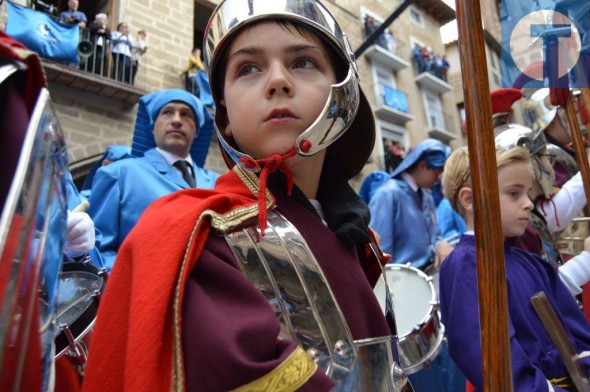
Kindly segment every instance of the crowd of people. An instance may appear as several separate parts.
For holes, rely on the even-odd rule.
[[[376,44],[392,53],[396,54],[397,44],[393,32],[394,31],[390,28],[387,29],[381,34],[376,38]],[[365,39],[369,37],[378,29],[380,25],[371,15],[366,15],[364,21],[364,33]]]
[[[450,65],[446,58],[446,54],[441,56],[434,53],[426,47],[416,43],[412,51],[412,59],[418,73],[428,72],[448,83],[448,70]]]
[[[474,226],[476,212],[467,147],[455,149],[436,139],[423,139],[407,152],[402,142],[384,141],[388,170],[369,174],[358,194],[348,182],[362,170],[374,149],[376,130],[372,111],[361,90],[354,59],[335,19],[318,0],[286,1],[285,10],[253,6],[241,10],[238,0],[223,0],[210,17],[205,53],[215,117],[193,91],[171,89],[152,92],[139,100],[131,147],[111,148],[99,162],[81,193],[74,189],[75,203],[88,198],[88,211],[69,210],[64,255],[76,259],[96,253],[94,263],[110,272],[100,303],[82,379],[61,390],[134,390],[241,391],[259,390],[464,392],[467,388],[484,389],[482,355],[478,295],[476,244]],[[556,237],[586,205],[580,172],[565,169],[566,146],[570,130],[561,106],[548,105],[549,92],[500,89],[492,93],[501,231],[504,238],[506,272],[513,386],[517,391],[576,390],[558,348],[530,305],[531,297],[542,290],[555,310],[587,379],[590,368],[590,326],[575,298],[590,279],[590,235],[584,242],[584,250],[566,262],[555,245]],[[390,280],[397,266],[435,290],[425,301],[433,324],[405,326],[405,314],[390,304],[414,303],[415,286],[378,298],[373,288]],[[112,35],[114,65],[123,70],[133,65],[126,24],[121,23]],[[214,129],[228,170],[222,176],[204,167]],[[514,124],[509,121],[512,104],[523,99],[526,124]],[[200,50],[194,50],[187,69],[187,79],[203,71]],[[240,23],[225,17],[229,13],[242,12]],[[406,311],[417,312],[419,307],[402,306]],[[404,337],[414,334],[418,343]]]
[[[130,33],[127,23],[123,22],[118,23],[115,31],[111,31],[108,26],[108,16],[104,13],[97,13],[93,21],[89,22],[84,12],[78,10],[80,0],[68,0],[68,10],[60,13],[59,18],[66,23],[78,25],[81,29],[81,45],[79,49],[81,59],[80,68],[86,71],[111,78],[124,83],[133,85],[140,69],[140,65],[147,50],[147,34],[145,30],[138,30],[135,36]]]

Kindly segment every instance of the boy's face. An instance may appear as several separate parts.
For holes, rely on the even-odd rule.
[[[533,176],[530,165],[521,162],[517,162],[501,168],[498,171],[498,183],[500,194],[500,204],[502,228],[505,237],[516,237],[522,235],[529,223],[533,204],[528,195],[533,183]]]
[[[221,102],[227,109],[228,125],[225,131],[226,136],[233,136],[240,149],[254,158],[259,159],[276,154],[284,154],[294,146],[295,139],[315,121],[324,107],[332,84],[337,83],[332,63],[320,40],[313,35],[302,36],[292,25],[288,25],[288,30],[274,21],[258,23],[250,28],[246,28],[234,38],[229,47],[227,67],[225,72],[224,97]]]

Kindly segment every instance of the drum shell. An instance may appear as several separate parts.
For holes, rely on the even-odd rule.
[[[394,312],[398,329],[398,350],[401,368],[409,374],[413,374],[420,370],[438,354],[443,342],[445,329],[440,320],[440,311],[435,288],[432,281],[433,279],[421,271],[409,265],[393,264],[388,264],[384,269],[394,306]],[[375,287],[375,293],[383,309],[384,308],[385,298],[385,287],[383,279],[380,279]],[[413,303],[417,301],[419,306],[407,306],[408,301],[411,297]],[[416,315],[415,311],[422,311]]]

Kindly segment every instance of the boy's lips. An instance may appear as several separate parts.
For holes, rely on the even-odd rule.
[[[290,110],[286,109],[275,109],[264,119],[264,121],[279,120],[289,118],[295,118],[293,119],[299,118],[293,114]]]

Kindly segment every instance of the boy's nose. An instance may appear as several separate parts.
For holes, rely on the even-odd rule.
[[[283,94],[289,96],[291,96],[293,92],[293,86],[291,82],[287,71],[284,66],[276,64],[270,67],[268,75],[268,81],[266,89],[266,94],[267,98],[271,98],[273,96],[277,94]]]
[[[533,209],[534,205],[534,204],[531,199],[527,196],[525,201],[524,208],[524,209],[531,210]]]

